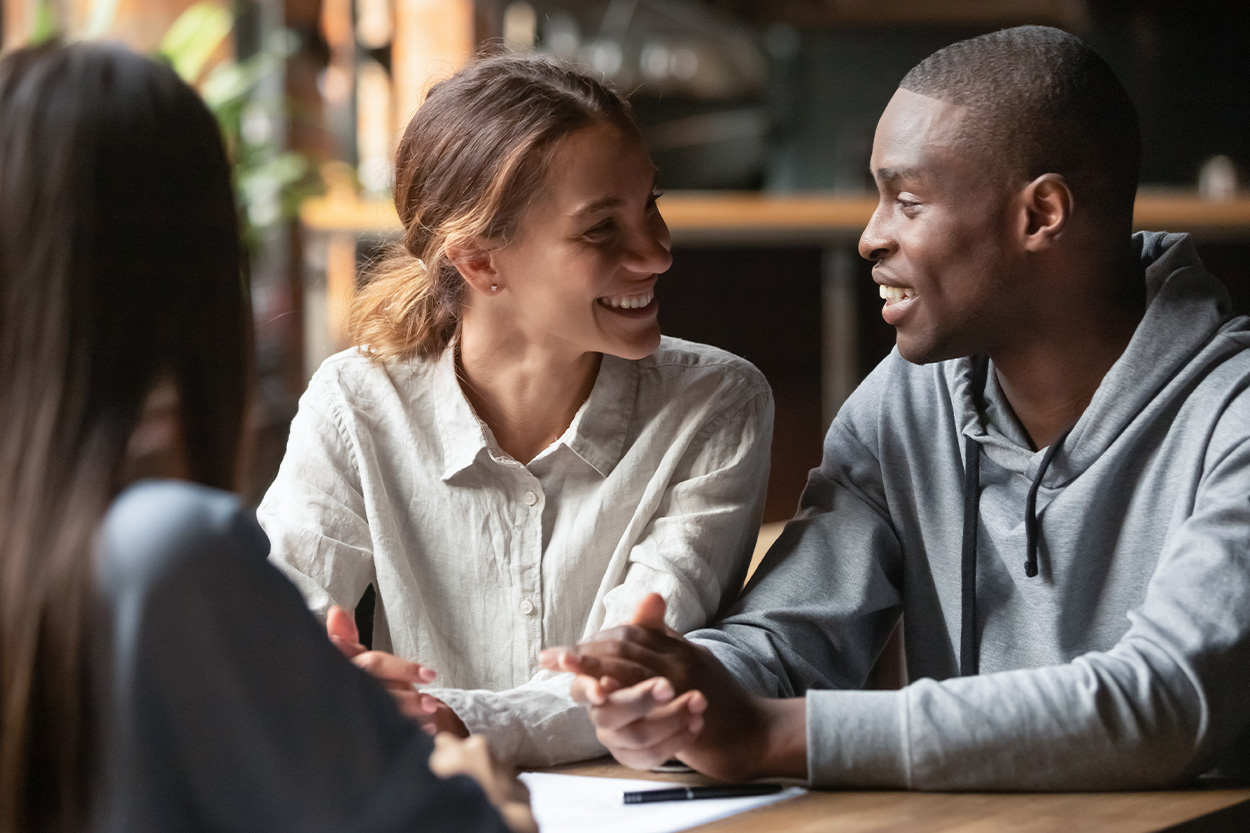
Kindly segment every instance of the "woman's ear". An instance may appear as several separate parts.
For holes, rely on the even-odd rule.
[[[1074,196],[1064,177],[1060,174],[1048,173],[1038,177],[1026,185],[1021,194],[1023,207],[1022,234],[1024,248],[1028,251],[1039,252],[1050,248],[1062,234],[1071,218],[1074,208]]]
[[[496,295],[502,288],[492,249],[475,242],[468,244],[459,244],[447,247],[447,256],[449,260],[473,290],[488,295]]]

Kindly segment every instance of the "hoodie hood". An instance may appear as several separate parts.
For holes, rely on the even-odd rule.
[[[1045,474],[1045,486],[1062,486],[1088,468],[1123,431],[1148,408],[1162,406],[1169,395],[1184,396],[1186,378],[1202,373],[1208,364],[1236,345],[1221,345],[1215,336],[1230,325],[1231,306],[1226,288],[1202,266],[1189,234],[1141,231],[1133,236],[1133,251],[1143,265],[1147,304],[1144,315],[1122,356],[1111,366],[1081,417],[1067,435]],[[983,354],[949,363],[950,382],[960,413],[957,417],[964,436],[975,439],[985,454],[1000,464],[1035,479],[1044,455],[1031,449],[996,380],[992,363]],[[1236,329],[1245,329],[1245,319],[1237,319]]]
[[[984,355],[952,363],[952,389],[964,440],[963,535],[961,550],[961,614],[960,675],[979,674],[980,655],[977,601],[977,575],[981,457],[983,453],[999,465],[1023,474],[1031,482],[1022,508],[1025,537],[1022,568],[1026,580],[1039,573],[1040,512],[1054,495],[1039,499],[1043,485],[1057,492],[1086,470],[1137,420],[1154,422],[1191,392],[1191,380],[1200,377],[1228,351],[1242,349],[1234,340],[1217,338],[1223,327],[1245,328],[1246,318],[1230,324],[1231,306],[1224,286],[1204,269],[1187,234],[1145,233],[1134,235],[1133,246],[1143,265],[1147,307],[1122,356],[1111,366],[1076,425],[1048,447],[1034,452],[996,382],[991,362]]]

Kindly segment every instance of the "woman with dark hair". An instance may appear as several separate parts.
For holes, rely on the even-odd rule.
[[[354,348],[325,361],[303,397],[280,473],[258,511],[279,562],[348,653],[363,651],[348,615],[370,584],[376,589],[373,649],[359,655],[415,713],[439,728],[486,733],[498,755],[520,764],[543,765],[601,754],[588,720],[567,696],[569,678],[539,671],[539,651],[627,620],[637,601],[652,591],[666,597],[669,626],[684,631],[707,624],[726,594],[740,587],[758,530],[769,463],[773,398],[763,377],[751,364],[713,347],[660,337],[656,283],[671,263],[669,234],[657,205],[656,172],[624,99],[603,84],[549,59],[503,55],[479,59],[431,89],[404,132],[397,151],[395,200],[404,238],[355,299],[348,318]],[[434,669],[443,687],[415,694],[412,683],[429,683]]]
[[[217,125],[197,96],[171,70],[118,48],[83,44],[23,49],[0,58],[0,780],[0,832],[96,828],[121,831],[505,829],[500,816],[469,779],[436,777],[430,769],[474,771],[519,830],[534,826],[515,783],[490,767],[482,746],[447,743],[431,760],[431,740],[400,715],[385,692],[329,646],[296,592],[266,561],[267,541],[253,520],[226,491],[235,481],[247,396],[250,325],[230,176]],[[136,480],[150,475],[176,475],[182,480]]]

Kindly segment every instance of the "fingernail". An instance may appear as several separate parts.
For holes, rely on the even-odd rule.
[[[706,698],[700,692],[696,692],[691,698],[689,706],[690,713],[699,714],[705,711],[707,706]]]
[[[671,699],[674,695],[674,690],[671,682],[665,678],[661,678],[655,685],[653,689],[653,695],[656,699],[666,701]]]

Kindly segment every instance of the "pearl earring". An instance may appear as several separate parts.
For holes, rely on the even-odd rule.
[[[499,287],[498,284],[491,284],[490,287],[490,292],[494,293],[498,291]]]

